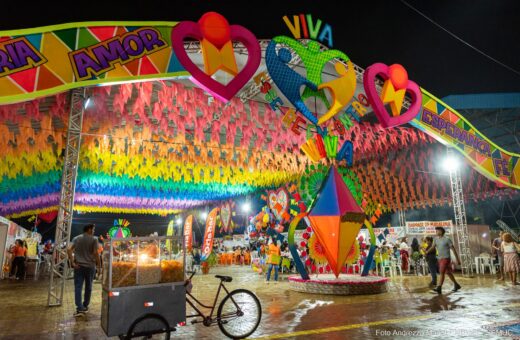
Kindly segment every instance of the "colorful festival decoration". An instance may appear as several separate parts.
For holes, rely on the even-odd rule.
[[[230,25],[222,15],[214,12],[208,12],[202,16],[198,22],[184,21],[177,25],[172,32],[172,47],[180,63],[191,75],[191,80],[199,86],[224,102],[231,100],[236,93],[251,79],[258,68],[261,58],[261,51],[256,37],[247,29],[238,25]],[[184,41],[190,38],[200,40],[204,62],[204,71],[202,71],[192,62],[184,48]],[[247,49],[248,61],[239,73],[234,54],[233,41],[241,42]],[[226,86],[210,77],[220,69],[234,77]]]
[[[376,210],[386,211],[447,204],[449,193],[445,182],[416,171],[409,166],[412,161],[425,171],[435,171],[432,157],[437,149],[429,135],[463,153],[475,168],[491,180],[512,188],[520,188],[520,155],[505,151],[487,139],[460,114],[421,88],[412,104],[420,103],[423,107],[410,122],[417,130],[401,127],[386,129],[380,124],[370,124],[362,120],[376,103],[389,105],[391,111],[383,113],[390,125],[412,113],[395,114],[407,104],[401,100],[411,84],[404,69],[398,65],[370,68],[386,80],[382,97],[375,93],[370,100],[360,89],[375,86],[373,77],[366,81],[351,95],[354,66],[343,52],[334,50],[324,51],[317,42],[303,43],[287,37],[276,37],[273,41],[280,50],[270,49],[265,57],[276,66],[258,79],[267,104],[233,98],[226,104],[211,100],[200,88],[188,89],[170,80],[190,75],[182,67],[171,47],[172,30],[178,23],[127,23],[78,23],[23,30],[1,32],[0,104],[31,100],[23,103],[0,106],[0,119],[9,124],[0,125],[0,145],[4,151],[0,164],[0,214],[14,217],[35,215],[57,209],[62,165],[59,149],[64,148],[68,121],[68,94],[61,92],[76,87],[104,84],[108,86],[90,88],[89,93],[94,108],[85,111],[75,207],[75,211],[94,212],[172,214],[187,209],[261,191],[269,190],[298,179],[312,161],[337,163],[339,172],[345,162],[357,176],[364,190],[364,211],[373,216]],[[228,43],[234,40],[232,27],[220,15],[212,13],[196,24],[202,41],[205,75],[218,69],[230,74],[235,73]],[[463,178],[466,197],[476,201],[492,197],[510,196],[514,193],[470,171]],[[318,37],[332,45],[331,29],[300,14],[289,26],[295,36]],[[284,108],[278,91],[296,94],[293,99],[302,103],[313,96],[327,107],[326,122],[308,107]],[[328,93],[335,98],[330,104],[326,95],[332,87],[322,81],[323,66],[332,62],[346,93]],[[283,62],[288,55],[301,57],[307,76],[291,73]],[[114,82],[141,81],[148,79],[169,79],[164,81],[107,85]],[[304,143],[309,159],[296,152]],[[352,95],[343,112],[331,109],[342,105]],[[306,85],[301,96],[293,88]],[[289,78],[276,79],[277,73],[287,73]],[[218,30],[205,29],[216,24]]]
[[[328,262],[337,278],[343,265],[365,219],[365,215],[362,209],[360,208],[335,167],[331,167],[328,173],[328,177],[325,182],[321,191],[310,211],[309,218],[313,229],[321,245],[323,245]]]
[[[184,246],[185,248],[187,253],[191,252],[192,248],[192,241],[193,237],[192,233],[193,215],[189,215],[186,219],[184,225],[183,236],[184,234]]]
[[[388,66],[382,63],[376,63],[367,68],[363,76],[363,82],[366,93],[373,110],[381,124],[385,128],[392,127],[404,124],[412,120],[419,113],[422,103],[422,96],[420,88],[415,82],[408,80],[408,76],[406,70],[399,64]],[[407,92],[411,98],[411,106],[402,114],[400,113],[403,106],[404,98]],[[384,81],[383,89],[380,97],[377,92],[376,85],[376,76],[382,77]],[[389,114],[384,105],[389,103],[393,114]]]
[[[213,251],[213,243],[215,235],[216,229],[217,216],[220,210],[218,207],[211,210],[206,219],[206,226],[202,245],[202,249],[201,260],[205,262]]]
[[[322,265],[328,263],[327,259],[327,255],[324,247],[319,241],[315,233],[314,232],[308,241],[309,253],[309,254],[316,264],[318,264]]]
[[[235,207],[235,202],[233,201],[229,201],[224,203],[220,206],[220,211],[219,215],[220,219],[221,231],[223,233],[229,233],[233,232],[234,224],[232,220],[232,216],[235,214],[233,210]]]
[[[276,191],[268,191],[268,205],[269,209],[273,212],[275,218],[279,221],[284,222],[288,221],[290,217],[289,213],[290,203],[290,199],[288,191],[284,188],[280,188]]]
[[[318,19],[314,22],[311,14],[301,14],[297,15],[293,15],[293,21],[291,22],[287,15],[282,18],[293,35],[295,39],[310,39],[322,42],[323,44],[326,40],[330,49],[333,45],[332,31],[332,27],[327,23],[322,27],[322,20]]]
[[[442,144],[446,144],[461,152],[475,169],[491,180],[496,181],[513,188],[520,189],[520,155],[510,152],[504,150],[487,138],[481,133],[462,115],[422,88],[423,101],[421,114],[410,123],[417,128],[426,132]]]
[[[176,22],[121,22],[116,25],[104,22],[89,22],[48,26],[34,29],[26,29],[0,32],[0,71],[0,89],[0,103],[10,103],[58,93],[73,88],[105,83],[121,82],[139,79],[164,78],[188,74],[179,64],[175,54],[171,53],[170,34]]]
[[[123,238],[130,237],[131,233],[130,229],[127,227],[131,224],[128,220],[124,219],[115,219],[114,222],[113,227],[111,227],[108,231],[108,236],[113,239],[114,238]]]

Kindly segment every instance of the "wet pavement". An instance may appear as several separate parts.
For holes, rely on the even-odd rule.
[[[423,339],[498,339],[511,338],[514,332],[492,327],[497,325],[520,322],[520,286],[515,287],[491,277],[458,278],[464,289],[456,293],[451,293],[451,282],[445,283],[445,293],[441,295],[431,293],[428,288],[428,277],[407,276],[389,281],[388,293],[368,296],[339,296],[313,295],[290,291],[284,275],[282,283],[266,285],[263,278],[247,267],[231,266],[212,268],[209,275],[195,275],[192,294],[204,302],[211,303],[219,281],[212,276],[218,274],[233,276],[233,282],[225,284],[228,289],[244,288],[252,290],[259,298],[262,305],[262,322],[252,337],[264,339],[404,339],[408,338]],[[72,280],[67,281],[63,307],[46,307],[48,283],[44,280],[20,282],[0,280],[0,339],[107,339],[100,326],[101,284],[95,284],[90,311],[86,317],[77,319],[72,316],[74,311]],[[206,328],[201,324],[193,325],[189,324],[172,333],[172,338],[187,339],[225,339],[217,326]]]

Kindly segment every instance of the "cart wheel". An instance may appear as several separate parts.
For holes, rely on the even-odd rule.
[[[161,339],[170,340],[170,332],[172,331],[166,319],[162,316],[158,314],[147,314],[140,317],[134,321],[129,330],[125,338],[127,340],[139,337],[143,339]],[[152,335],[157,334],[162,334],[162,336],[156,337]],[[147,331],[147,329],[154,329],[154,331]]]
[[[230,338],[235,339],[241,339],[250,336],[257,328],[261,320],[261,305],[256,295],[249,291],[244,289],[238,289],[231,292],[222,300],[217,313],[218,326],[223,333]]]

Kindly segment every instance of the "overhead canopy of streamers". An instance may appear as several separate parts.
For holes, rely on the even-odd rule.
[[[277,187],[300,178],[310,161],[298,149],[305,141],[305,132],[297,136],[282,125],[282,118],[266,104],[252,101],[243,102],[235,98],[226,105],[209,97],[199,88],[188,88],[178,83],[163,81],[107,86],[90,89],[91,103],[85,112],[75,200],[76,209],[82,211],[166,214]],[[0,106],[0,216],[21,216],[53,210],[58,205],[69,110],[69,94],[62,94],[18,104]],[[428,174],[433,168],[433,155],[444,152],[427,135],[413,128],[382,129],[378,124],[356,123],[345,135],[354,144],[354,172],[360,180],[364,196],[371,202],[380,203],[390,210],[442,204],[450,197],[448,179]],[[470,199],[482,199],[496,193],[509,193],[470,170],[464,177]]]

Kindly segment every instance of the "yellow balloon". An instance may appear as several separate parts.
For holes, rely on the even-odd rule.
[[[263,218],[263,222],[266,223],[270,222],[269,221],[269,216],[268,214],[264,214]]]

